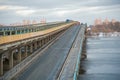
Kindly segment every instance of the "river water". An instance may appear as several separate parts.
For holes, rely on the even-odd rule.
[[[120,37],[99,37],[93,38],[89,37],[88,39],[87,37],[86,45],[86,49],[87,59],[86,59],[83,61],[81,63],[82,68],[86,71],[85,72],[84,74],[80,74],[78,78],[78,80],[120,80]]]

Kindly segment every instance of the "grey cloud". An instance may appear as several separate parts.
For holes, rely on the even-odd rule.
[[[17,6],[22,7],[28,7],[24,9],[15,9],[17,10],[10,9],[12,10],[8,9],[7,11],[1,10],[0,13],[0,18],[1,16],[0,22],[7,23],[9,23],[22,20],[22,19],[26,19],[28,17],[40,17],[40,18],[44,16],[45,17],[46,17],[48,21],[59,20],[65,20],[67,18],[79,20],[86,22],[91,23],[91,20],[98,17],[104,17],[109,16],[111,18],[116,18],[120,20],[119,14],[120,12],[120,0],[0,0],[0,5],[12,5],[13,7]],[[24,14],[21,12],[28,12],[26,11],[30,12],[28,11],[32,12],[28,15],[29,14]],[[11,18],[11,20],[9,19],[7,18]]]
[[[27,6],[35,8],[41,8],[39,9],[43,8],[41,9],[49,8],[62,7],[67,5],[71,5],[69,4],[76,6],[76,5],[81,6],[103,6],[116,5],[120,4],[120,1],[118,0],[16,0],[18,1],[14,0],[6,0],[0,3],[0,4],[5,5],[15,5],[19,6],[17,5],[22,6]]]

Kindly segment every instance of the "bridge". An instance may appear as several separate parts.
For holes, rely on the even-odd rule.
[[[37,79],[44,80],[77,80],[77,78],[79,71],[80,60],[82,55],[82,48],[83,42],[85,39],[85,34],[86,24],[80,24],[79,22],[75,21],[66,21],[68,22],[63,21],[61,22],[56,22],[45,24],[23,25],[25,26],[6,26],[0,27],[0,80],[8,80],[12,79],[21,80],[39,80]]]

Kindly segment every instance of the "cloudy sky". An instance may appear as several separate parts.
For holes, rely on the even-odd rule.
[[[46,18],[47,21],[62,21],[66,19],[68,19],[77,20],[81,22],[85,22],[89,24],[93,24],[95,18],[99,18],[104,19],[107,17],[109,19],[115,18],[115,19],[120,21],[120,0],[0,0],[0,23],[7,24],[18,22],[22,22],[23,19],[38,20],[43,19],[41,18]]]

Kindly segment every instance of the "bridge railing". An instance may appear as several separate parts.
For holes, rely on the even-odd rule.
[[[80,42],[79,47],[80,45],[79,50],[77,60],[75,69],[74,74],[74,79],[72,80],[77,80],[77,77],[79,73],[80,62],[82,50],[82,46],[84,38],[85,27],[81,29],[81,35],[80,33],[81,37]]]
[[[81,27],[79,31],[73,44],[67,58],[64,64],[58,77],[57,80],[77,80],[77,77],[79,73],[80,59],[81,58],[82,46],[84,38],[85,29],[85,25],[81,25]]]

